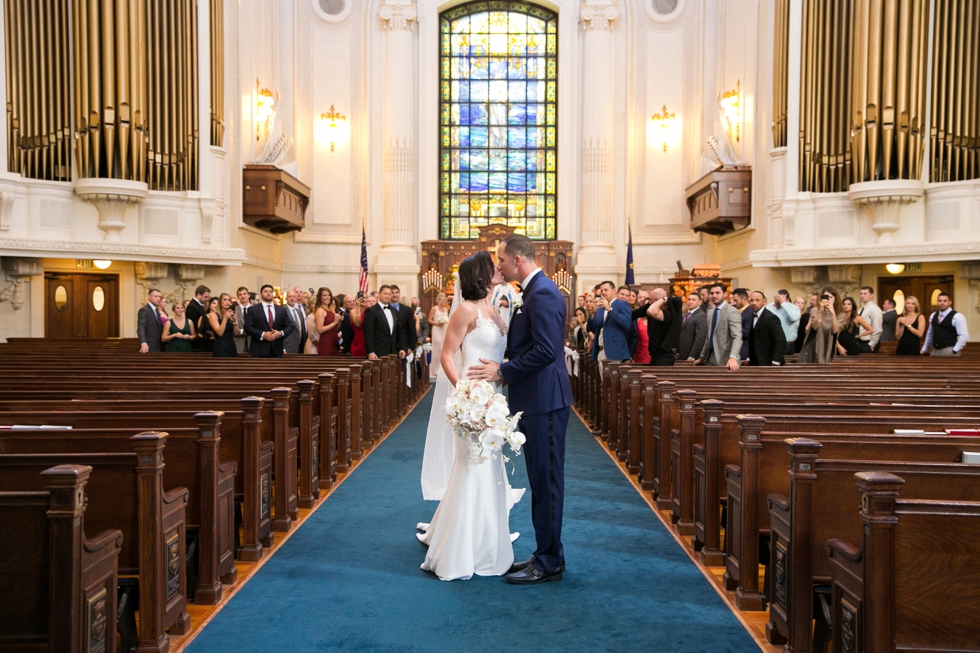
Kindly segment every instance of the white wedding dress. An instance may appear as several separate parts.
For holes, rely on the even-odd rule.
[[[509,523],[509,510],[518,501],[526,490],[510,488],[502,456],[476,463],[468,441],[452,434],[447,424],[441,426],[434,418],[430,423],[429,441],[444,437],[453,437],[455,449],[452,470],[431,524],[420,523],[417,538],[429,547],[421,569],[434,572],[441,580],[469,579],[474,575],[493,576],[507,573],[514,559]],[[462,376],[470,365],[478,364],[480,358],[502,362],[507,340],[492,318],[485,318],[478,312],[477,324],[463,339],[460,350],[461,357],[459,371]],[[433,415],[442,408],[433,406]],[[427,456],[430,444],[427,440]]]

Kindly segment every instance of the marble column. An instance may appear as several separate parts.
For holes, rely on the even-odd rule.
[[[417,178],[416,169],[417,147],[416,103],[415,90],[416,76],[414,45],[417,10],[415,3],[387,0],[380,5],[379,13],[385,31],[383,145],[383,226],[382,243],[374,270],[378,275],[379,283],[398,283],[405,297],[417,292],[419,270],[416,231],[417,200],[416,195]]]
[[[607,277],[616,282],[621,271],[613,243],[613,150],[614,128],[614,92],[613,23],[620,13],[614,1],[588,0],[580,8],[580,18],[584,28],[582,96],[582,135],[581,154],[582,182],[581,227],[576,272],[582,287],[589,287]]]

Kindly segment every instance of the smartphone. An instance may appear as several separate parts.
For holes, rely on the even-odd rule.
[[[363,299],[365,295],[363,291],[358,291],[356,295],[356,299],[358,300],[362,300]]]

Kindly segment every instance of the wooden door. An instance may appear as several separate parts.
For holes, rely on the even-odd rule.
[[[877,299],[879,306],[887,297],[896,300],[896,312],[900,315],[904,313],[905,298],[911,295],[918,298],[922,313],[927,316],[938,308],[936,304],[939,293],[948,293],[952,298],[953,290],[953,276],[912,276],[879,278]]]
[[[45,337],[55,339],[119,337],[119,292],[118,275],[76,274],[49,272],[45,276]]]

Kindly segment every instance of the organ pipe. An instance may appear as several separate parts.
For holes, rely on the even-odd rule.
[[[980,8],[974,0],[936,0],[935,5],[932,60],[931,117],[930,143],[931,159],[931,182],[951,182],[980,178]]]
[[[211,135],[210,145],[218,147],[223,147],[224,121],[224,66],[223,19],[224,15],[223,0],[210,0],[210,51]]]
[[[774,34],[773,79],[773,123],[772,128],[774,148],[785,147],[787,143],[788,76],[789,36],[789,0],[776,0],[775,5]]]
[[[854,0],[804,0],[801,69],[800,164],[800,190],[814,192],[841,192],[847,189],[851,155],[847,134],[848,117],[851,89],[846,81],[851,64],[853,44],[850,27],[854,20]]]
[[[6,0],[4,4],[8,147],[8,170],[30,178],[53,180],[69,180],[71,176],[70,126],[71,122],[69,58],[69,13],[68,0]]]
[[[926,60],[929,0],[854,0],[856,8],[853,30],[856,51],[852,68],[852,102],[850,119],[852,160],[851,183],[893,179],[920,179],[924,145]],[[944,52],[951,44],[936,42]]]

